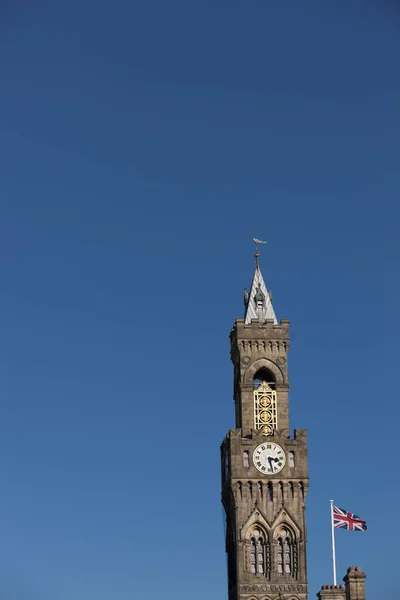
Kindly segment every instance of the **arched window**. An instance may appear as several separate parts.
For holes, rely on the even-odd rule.
[[[257,527],[253,530],[249,543],[250,558],[249,563],[250,572],[255,575],[269,575],[270,571],[270,555],[268,541],[267,537],[262,530]]]
[[[284,557],[285,573],[287,574],[291,574],[292,572],[292,563],[291,550],[289,540],[287,537],[284,541],[283,547],[284,551]]]
[[[272,390],[275,390],[276,386],[275,376],[271,371],[265,368],[261,368],[255,373],[253,380],[253,388],[256,389],[264,382],[269,385]]]
[[[290,468],[294,468],[295,466],[295,453],[292,451],[290,451],[289,454],[289,466]]]
[[[250,569],[252,574],[256,574],[256,542],[255,538],[251,538],[250,560],[251,566],[250,564]]]
[[[253,381],[254,413],[254,425],[255,429],[262,429],[264,435],[271,435],[277,427],[277,414],[276,389],[275,376],[268,370],[262,367],[255,375]]]
[[[291,541],[289,537],[279,537],[278,541],[277,560],[278,574],[293,574],[293,568],[291,546]]]
[[[277,543],[277,570],[279,574],[283,574],[290,575],[297,578],[297,546],[294,538],[288,529],[285,528],[281,530]]]
[[[263,540],[260,536],[257,541],[257,571],[260,575],[265,573],[265,557],[264,542]]]
[[[279,574],[283,574],[283,543],[281,538],[278,539],[277,552],[277,569]]]

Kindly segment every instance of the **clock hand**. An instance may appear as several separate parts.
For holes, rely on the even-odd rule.
[[[272,463],[274,462],[275,463],[279,462],[280,459],[276,457],[272,457],[270,456],[266,459],[268,460],[271,471],[272,472],[274,472],[274,468]]]

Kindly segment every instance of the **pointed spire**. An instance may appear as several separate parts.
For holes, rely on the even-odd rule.
[[[245,292],[245,323],[249,324],[252,319],[257,319],[261,322],[265,322],[265,320],[269,319],[273,320],[276,325],[277,323],[277,319],[272,304],[272,294],[268,292],[259,265],[259,257],[258,244],[263,243],[267,243],[260,240],[253,238],[256,245],[256,250],[254,255],[255,259],[255,270],[251,287],[250,293]]]

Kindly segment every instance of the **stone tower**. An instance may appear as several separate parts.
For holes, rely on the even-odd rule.
[[[307,600],[305,500],[308,488],[307,438],[306,430],[294,430],[294,435],[290,436],[288,393],[289,387],[287,354],[289,347],[289,320],[282,319],[278,324],[272,304],[272,298],[265,285],[258,262],[259,255],[256,249],[256,265],[250,293],[245,293],[245,319],[236,319],[230,335],[232,360],[234,368],[234,392],[236,428],[229,431],[221,446],[222,482],[222,500],[226,515],[226,549],[228,560],[228,588],[229,600]]]

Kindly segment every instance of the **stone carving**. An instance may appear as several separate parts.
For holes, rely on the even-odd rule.
[[[269,592],[293,592],[297,590],[299,592],[303,591],[303,585],[297,585],[288,584],[290,585],[276,584],[270,585],[246,585],[241,587],[241,593],[251,593],[260,592],[264,593]]]
[[[276,359],[276,363],[279,365],[284,365],[286,362],[286,358],[284,357],[279,357]]]
[[[245,356],[243,357],[242,358],[242,363],[243,365],[247,365],[249,364],[251,359],[250,358],[249,356]]]

